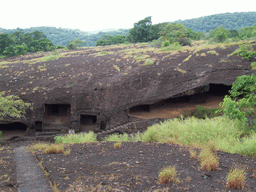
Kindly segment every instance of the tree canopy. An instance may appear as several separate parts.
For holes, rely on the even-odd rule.
[[[31,105],[30,103],[26,103],[17,96],[9,95],[10,96],[5,96],[5,92],[0,92],[0,101],[1,105],[0,110],[0,120],[2,120],[6,118],[11,118],[18,119],[23,118],[26,112],[26,108],[27,109],[32,106]]]

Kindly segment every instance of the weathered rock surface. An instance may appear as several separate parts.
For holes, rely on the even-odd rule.
[[[77,50],[46,53],[36,53],[18,57],[4,58],[0,59],[0,91],[5,91],[9,94],[19,95],[24,101],[33,103],[33,111],[28,111],[25,120],[20,121],[28,126],[29,133],[33,134],[34,131],[66,131],[73,128],[75,131],[90,130],[107,130],[127,123],[131,121],[128,113],[130,108],[135,106],[153,104],[162,100],[183,95],[191,95],[208,91],[211,84],[218,84],[231,85],[236,79],[236,77],[243,75],[249,75],[256,72],[250,70],[250,66],[251,62],[237,56],[229,56],[232,52],[238,48],[238,44],[219,48],[210,46],[202,47],[198,46],[188,47],[181,51],[163,51],[141,44],[129,45],[109,46],[98,48],[85,48]],[[42,58],[48,55],[52,56],[56,55],[61,56],[58,60],[43,61]],[[256,42],[251,42],[256,50]],[[214,54],[207,52],[215,50]]]

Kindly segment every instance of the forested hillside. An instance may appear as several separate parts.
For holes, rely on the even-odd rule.
[[[243,27],[249,26],[256,25],[256,12],[238,12],[234,13],[226,13],[218,14],[207,16],[191,19],[174,21],[177,23],[181,23],[188,28],[192,28],[193,31],[202,32],[206,33],[213,29],[218,28],[216,27],[222,26],[228,29],[234,29],[238,30]]]
[[[39,31],[44,33],[44,34],[50,41],[56,45],[61,45],[65,46],[72,40],[78,39],[83,40],[85,41],[84,46],[90,47],[91,46],[95,46],[95,42],[100,39],[105,35],[109,35],[113,36],[118,35],[127,35],[125,34],[129,32],[129,29],[122,29],[118,30],[108,31],[99,32],[95,34],[92,32],[85,32],[78,29],[68,29],[52,27],[30,27],[32,28],[22,29],[19,28],[15,29],[6,29],[0,28],[1,34],[1,32],[13,34],[16,31],[21,31],[25,33],[31,33],[35,31]]]
[[[66,46],[71,40],[79,39],[85,42],[83,46],[87,46],[88,47],[96,45],[96,41],[104,38],[111,39],[110,35],[111,36],[118,36],[121,38],[129,33],[130,29],[108,30],[101,31],[97,33],[98,32],[85,32],[78,29],[68,29],[52,27],[30,27],[32,28],[22,29],[19,28],[15,29],[6,29],[0,28],[0,32],[13,34],[16,31],[21,31],[25,33],[31,33],[35,31],[39,31],[43,33],[53,44]],[[256,25],[256,12],[239,12],[235,13],[227,13],[219,14],[208,16],[192,19],[175,21],[175,23],[179,23],[183,24],[187,29],[192,28],[192,31],[199,32],[207,33],[211,30],[221,26],[223,26],[228,29],[234,29],[238,30],[243,27],[248,26]],[[170,18],[166,18],[167,22]]]

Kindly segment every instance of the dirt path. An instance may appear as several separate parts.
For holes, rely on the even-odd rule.
[[[16,168],[17,174],[18,190],[21,192],[52,192],[49,182],[46,178],[46,177],[41,170],[41,169],[37,163],[34,156],[30,153],[26,151],[25,146],[20,146],[22,147],[15,147],[15,152]]]

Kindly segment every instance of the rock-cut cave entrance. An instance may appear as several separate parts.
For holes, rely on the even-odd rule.
[[[93,131],[96,125],[97,121],[97,116],[95,115],[87,115],[81,114],[80,117],[80,131],[83,132]]]
[[[19,122],[13,122],[15,123],[0,124],[0,131],[2,131],[2,138],[3,140],[7,140],[14,136],[24,136],[26,131],[27,131],[27,125],[24,124]]]
[[[207,92],[194,94],[195,95],[187,95],[179,97],[165,99],[152,104],[145,105],[139,105],[129,108],[129,115],[143,119],[162,118],[172,118],[177,117],[196,108],[197,105],[200,105],[204,107],[211,108],[219,108],[219,103],[223,101],[224,96],[228,94],[228,92],[231,88],[231,86],[219,84],[210,84]]]
[[[44,125],[62,125],[69,124],[70,122],[71,111],[70,108],[71,108],[69,104],[45,104],[45,110],[44,121]]]

